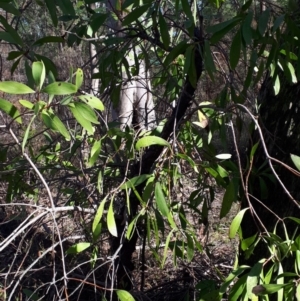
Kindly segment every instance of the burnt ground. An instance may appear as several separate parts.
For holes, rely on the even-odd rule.
[[[102,239],[77,255],[65,253],[75,242],[91,242],[90,226],[94,213],[66,210],[55,214],[56,229],[51,214],[43,214],[46,208],[29,206],[33,201],[27,201],[28,206],[0,206],[0,300],[100,300],[105,293],[108,300],[111,295],[108,291],[104,292],[103,288],[110,280],[108,271],[113,271],[114,267],[108,253],[109,239],[108,235],[101,235]],[[203,247],[202,251],[195,251],[193,259],[189,262],[184,258],[178,258],[174,268],[174,258],[172,250],[167,251],[165,264],[162,268],[160,262],[164,255],[164,237],[160,247],[146,248],[143,260],[142,240],[134,256],[136,269],[133,274],[133,288],[132,293],[136,300],[197,300],[201,286],[199,282],[203,283],[206,288],[218,284],[228,275],[232,268],[237,248],[237,241],[228,240],[228,231],[230,223],[238,208],[235,204],[229,215],[221,220],[219,218],[223,191],[217,191],[209,212],[208,225],[198,224],[197,216],[189,216],[190,221],[194,224],[197,231],[197,236]],[[67,275],[68,281],[64,281],[64,275]],[[93,256],[95,262],[90,262]],[[11,236],[15,237],[9,242]],[[95,258],[92,253],[94,249]]]

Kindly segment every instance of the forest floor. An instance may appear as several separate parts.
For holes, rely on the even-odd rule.
[[[100,300],[101,288],[107,279],[107,269],[111,269],[106,252],[109,244],[107,236],[98,248],[97,258],[93,267],[90,261],[92,255],[90,251],[85,251],[77,255],[67,255],[61,256],[61,250],[59,244],[54,250],[50,251],[54,241],[58,240],[57,233],[54,238],[51,234],[53,227],[49,214],[39,219],[29,227],[25,228],[23,232],[5,246],[4,243],[8,241],[9,236],[15,233],[21,223],[32,213],[31,220],[39,211],[28,210],[29,206],[26,210],[15,207],[6,207],[6,211],[0,209],[0,300],[61,300],[54,297],[58,295],[64,296],[63,272],[67,273],[69,278],[68,285],[69,291],[77,291],[72,295],[71,293],[69,300]],[[133,288],[132,293],[136,300],[175,301],[186,300],[198,300],[201,282],[208,286],[218,285],[232,270],[237,250],[237,240],[230,240],[228,236],[230,223],[238,210],[238,204],[234,205],[228,216],[220,220],[219,215],[224,191],[220,190],[215,193],[215,198],[211,205],[205,236],[200,230],[203,226],[199,224],[199,240],[203,247],[203,251],[195,251],[194,258],[189,262],[178,257],[175,268],[173,252],[168,251],[165,263],[162,268],[149,249],[146,250],[144,264],[145,269],[144,274],[139,267],[142,256],[142,248],[138,247],[135,256],[135,271],[133,275]],[[83,216],[80,212],[66,213],[59,214],[57,220],[62,238],[78,236],[84,242],[84,236],[93,214]],[[68,239],[61,244],[65,252],[71,245],[81,240]],[[14,296],[19,296],[8,299],[13,290],[15,290]],[[163,256],[164,246],[157,252]]]

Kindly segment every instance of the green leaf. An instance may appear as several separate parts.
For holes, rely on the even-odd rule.
[[[107,18],[108,18],[109,14],[97,13],[93,15],[91,19],[90,25],[93,31],[93,32],[97,32],[102,25],[103,25]]]
[[[253,294],[260,296],[263,295],[267,295],[272,294],[277,292],[281,289],[291,284],[287,283],[284,283],[286,284],[264,284],[255,286],[252,290]]]
[[[53,0],[45,0],[47,8],[50,14],[50,16],[52,20],[53,25],[56,27],[57,27],[58,21],[56,11],[56,5],[54,5]]]
[[[0,21],[9,35],[12,37],[13,41],[14,44],[18,44],[19,46],[23,47],[24,45],[23,41],[16,30],[12,27],[2,15],[0,15]]]
[[[184,54],[188,45],[186,40],[182,41],[172,49],[172,50],[167,56],[164,62],[164,64],[166,67],[170,67],[169,66],[180,54]]]
[[[162,262],[161,265],[162,269],[164,267],[165,261],[167,257],[167,252],[169,248],[169,245],[172,234],[173,236],[173,231],[175,230],[172,230],[168,235],[166,240],[164,249]]]
[[[235,236],[237,232],[240,227],[241,222],[245,213],[249,208],[246,208],[242,210],[234,217],[230,226],[229,233],[229,238],[233,239]]]
[[[42,87],[45,79],[46,73],[45,67],[43,63],[44,62],[34,62],[32,65],[32,72],[33,78],[37,87],[39,88],[39,91]]]
[[[242,277],[238,279],[238,280],[233,286],[230,290],[230,292],[228,298],[231,301],[238,301],[246,286],[246,281],[247,275],[243,275]],[[252,300],[254,301],[253,298]]]
[[[13,60],[23,55],[24,53],[20,51],[13,51],[9,52],[9,53],[7,57],[7,60]]]
[[[93,95],[88,94],[86,95],[82,95],[78,97],[80,99],[86,103],[91,107],[98,110],[102,111],[104,110],[104,106],[101,100]]]
[[[35,53],[35,56],[37,60],[42,61],[43,61],[44,64],[46,69],[46,73],[50,73],[50,71],[53,73],[54,77],[57,77],[58,75],[57,69],[55,64],[54,64],[52,60],[47,57],[40,55]]]
[[[68,249],[66,252],[66,254],[77,254],[85,250],[91,246],[91,243],[87,242],[83,242],[75,244],[69,248]]]
[[[101,149],[101,140],[97,140],[99,141],[95,141],[91,150],[90,158],[88,164],[91,168],[94,165],[99,156]]]
[[[0,82],[0,91],[2,91],[9,94],[15,94],[13,95],[22,94],[34,93],[36,92],[29,87],[24,84],[13,81],[2,81],[4,82]]]
[[[1,0],[0,4],[0,8],[4,9],[3,10],[16,16],[20,16],[21,13],[20,12],[13,4],[9,3],[3,3],[4,1],[2,2]],[[11,2],[13,1],[8,1]]]
[[[43,92],[52,95],[65,95],[72,94],[77,92],[77,87],[74,85],[70,83],[64,82],[54,82],[45,87],[42,91]]]
[[[63,123],[59,118],[58,116],[54,115],[52,118],[52,120],[53,124],[57,131],[65,137],[67,141],[70,141],[71,137],[67,129]]]
[[[117,290],[116,292],[118,297],[120,300],[121,301],[135,301],[135,300],[131,294],[127,291],[123,290]]]
[[[166,50],[167,48],[168,50],[170,43],[170,37],[169,33],[168,26],[160,10],[159,11],[159,22],[160,32],[163,44]]]
[[[166,146],[170,148],[171,148],[171,146],[167,141],[162,138],[155,136],[145,136],[138,140],[135,147],[138,151],[139,150],[142,148],[148,147],[152,145],[155,145]]]
[[[155,197],[157,206],[159,210],[163,216],[167,217],[169,213],[169,209],[167,204],[165,198],[161,185],[158,181],[155,185]]]
[[[19,100],[19,103],[26,108],[33,109],[34,108],[34,104],[26,100]]]
[[[44,37],[35,41],[32,46],[40,46],[46,43],[63,43],[64,41],[65,40],[61,37],[55,36],[47,36],[45,37]]]
[[[193,239],[190,235],[186,233],[187,241],[187,256],[188,262],[191,262],[194,256],[194,243]]]
[[[97,226],[101,220],[104,210],[104,207],[106,203],[106,196],[101,202],[98,208],[93,221],[92,228],[92,232],[94,233],[96,229]]]
[[[253,266],[248,275],[246,284],[247,288],[247,295],[250,300],[252,297],[253,291],[252,293],[253,288],[257,285],[259,278],[259,276],[261,272],[263,267],[263,262],[266,260],[262,259],[264,260],[261,260]]]
[[[294,67],[293,66],[290,62],[286,62],[286,66],[285,64],[283,65],[284,69],[289,76],[288,77],[292,83],[296,84],[298,81],[296,76]]]
[[[251,44],[252,42],[252,29],[251,25],[253,16],[253,11],[249,11],[242,25],[242,33],[244,41],[246,46]]]
[[[222,205],[220,213],[220,218],[222,218],[226,216],[230,210],[233,202],[236,201],[236,192],[234,182],[235,181],[231,181],[227,187],[223,198]]]
[[[215,65],[211,52],[210,46],[208,41],[206,40],[205,39],[204,56],[204,64],[205,70],[209,75],[212,81],[214,81],[214,72],[216,72],[216,68]]]
[[[30,129],[33,122],[36,117],[36,115],[34,115],[30,121],[28,125],[24,134],[24,135],[21,147],[22,147],[22,151],[24,154],[24,150],[28,139]]]
[[[75,107],[73,103],[72,102],[69,106],[70,109],[73,115],[77,121],[88,133],[88,134],[92,135],[94,133],[94,129],[90,121],[86,120],[79,110]]]
[[[108,230],[111,234],[113,236],[117,237],[118,235],[115,219],[114,215],[113,204],[113,198],[110,203],[110,204],[107,215],[107,224]]]
[[[290,153],[291,159],[298,170],[300,171],[300,157],[293,154],[291,154]]]
[[[232,43],[230,50],[230,63],[231,69],[235,69],[239,61],[241,49],[241,42],[242,44],[241,37],[241,31],[239,30],[234,37]]]
[[[82,69],[78,68],[76,72],[76,75],[75,84],[78,90],[80,88],[83,82],[83,73]]]
[[[22,122],[22,120],[20,116],[20,113],[15,106],[8,101],[4,99],[0,98],[0,110],[4,111],[6,113],[12,118],[16,121],[21,124]]]
[[[151,177],[153,175],[146,174],[142,174],[142,175],[134,177],[126,182],[120,186],[120,189],[129,189],[135,187],[139,185]]]
[[[210,42],[211,44],[215,44],[224,36],[233,28],[238,24],[239,24],[242,19],[243,18],[237,17],[236,17],[232,19],[212,26],[207,29],[208,34],[209,33],[213,33],[212,38],[211,36]]]
[[[280,92],[280,80],[278,74],[275,79],[275,81],[273,87],[275,96],[279,94],[278,93]]]
[[[61,1],[57,1],[57,3],[62,11],[64,15],[68,15],[75,16],[75,11],[73,3],[69,0],[59,0]]]
[[[149,8],[152,4],[153,3],[149,3],[144,5],[143,5],[136,8],[127,15],[124,19],[122,23],[123,26],[126,26],[137,20],[138,20],[138,18],[142,16]]]
[[[95,113],[88,105],[78,102],[74,102],[73,104],[81,115],[87,120],[95,124],[99,124],[99,122]]]
[[[186,23],[186,28],[190,29],[189,32],[192,36],[194,29],[194,19],[189,2],[188,0],[181,0],[183,10],[186,15],[188,21]]]
[[[258,32],[259,32],[261,36],[263,36],[266,30],[268,23],[270,15],[270,11],[271,10],[268,9],[264,10],[261,14],[259,18],[258,25]]]

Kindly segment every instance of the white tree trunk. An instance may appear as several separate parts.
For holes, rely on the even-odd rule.
[[[137,117],[138,128],[148,130],[153,129],[156,125],[156,114],[155,114],[153,98],[151,91],[151,83],[149,70],[146,70],[146,65],[144,60],[139,60],[139,75],[130,79],[124,69],[122,71],[122,87],[118,106],[112,112],[113,119],[116,120],[120,123],[120,127],[123,131],[128,126],[132,126],[134,112]],[[122,30],[121,22],[111,18],[109,23],[111,28],[115,31],[116,35],[121,36],[121,28]],[[118,13],[116,9],[116,2],[121,0],[112,0],[107,2],[107,9],[116,13]],[[130,67],[135,65],[134,59],[132,58],[133,50],[128,53],[126,58]],[[137,49],[135,50],[138,52],[141,50]]]

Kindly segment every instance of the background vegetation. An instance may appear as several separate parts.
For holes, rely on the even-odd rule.
[[[0,4],[1,73],[0,126],[0,300],[284,300],[300,300],[299,274],[300,270],[299,201],[300,193],[299,100],[300,52],[299,4],[295,1],[201,2],[185,0],[165,1],[105,1],[35,0],[18,1],[2,0]]]

